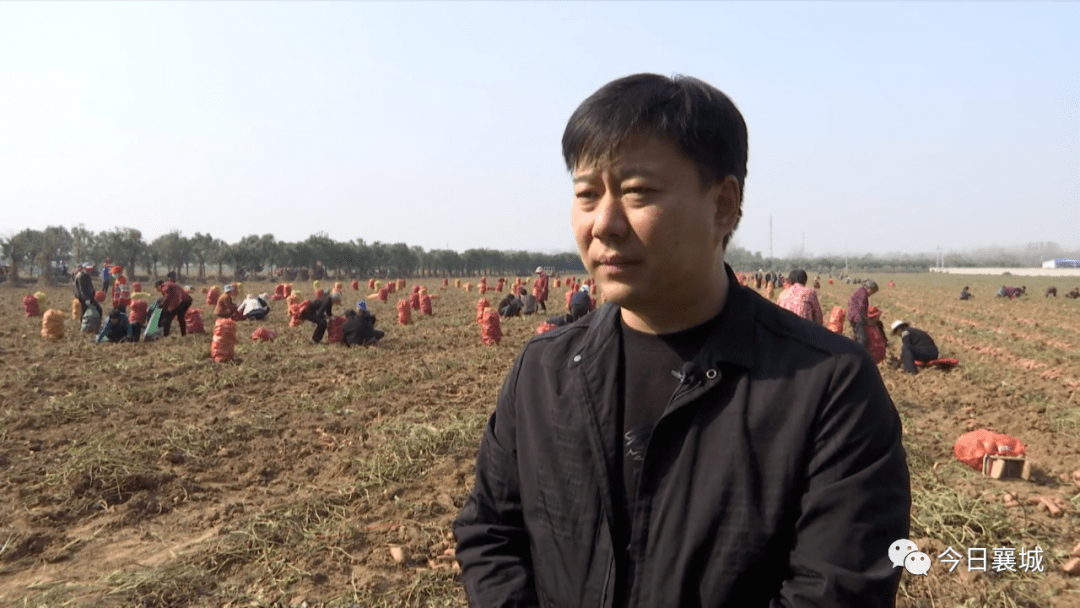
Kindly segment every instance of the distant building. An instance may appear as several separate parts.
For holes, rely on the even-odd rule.
[[[1080,268],[1080,260],[1072,259],[1055,259],[1053,260],[1045,261],[1042,265],[1043,268]]]

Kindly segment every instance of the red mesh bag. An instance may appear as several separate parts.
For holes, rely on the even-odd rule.
[[[236,342],[236,335],[237,327],[235,322],[230,319],[218,319],[215,324],[211,346],[211,354],[214,361],[220,363],[233,359]]]
[[[205,330],[201,310],[192,308],[190,308],[186,311],[185,318],[185,322],[188,333],[197,334],[206,334]]]
[[[388,281],[386,287],[388,291],[388,293],[395,293],[397,289],[397,285],[396,283],[392,281]]]
[[[477,304],[477,312],[476,319],[478,323],[482,322],[484,310],[490,306],[490,301],[486,298],[481,298]]]
[[[311,304],[310,300],[305,300],[295,303],[289,304],[289,310],[290,318],[289,327],[299,327],[303,322],[302,316],[307,309]]]
[[[331,318],[328,323],[328,337],[330,343],[340,343],[344,341],[344,337],[343,328],[346,317],[338,315]]]
[[[284,292],[287,299],[292,293],[292,285],[290,284],[286,284],[285,287]]]
[[[352,280],[351,285],[351,286],[354,291],[358,291],[359,289],[359,281],[357,280]]]
[[[420,296],[420,309],[423,315],[431,315],[433,314],[431,297],[425,293]]]
[[[142,287],[140,282],[136,281],[131,284],[131,290],[134,292],[138,292],[142,291]]]
[[[570,290],[566,292],[565,297],[565,305],[567,310],[569,310],[572,297],[574,293],[574,290]]]
[[[252,333],[251,337],[252,341],[259,341],[263,342],[272,341],[277,338],[277,332],[260,326]]]
[[[954,445],[954,454],[963,462],[978,471],[983,471],[983,458],[987,455],[1016,456],[1026,456],[1026,446],[1017,439],[1007,435],[993,432],[987,429],[979,429],[962,435]]]
[[[488,308],[484,310],[481,322],[481,334],[482,340],[485,345],[489,345],[498,344],[502,337],[499,314],[492,308]]]
[[[389,287],[383,287],[378,290],[378,299],[382,302],[386,302],[388,298],[389,291]]]
[[[397,289],[405,289],[406,285],[406,280],[404,279],[398,279],[397,282]]]
[[[94,299],[98,302],[100,303],[105,301],[106,297],[106,293],[100,290],[95,292],[95,294]]]
[[[125,308],[131,304],[130,289],[126,282],[126,279],[122,276],[120,276],[114,285],[113,289],[112,300],[113,308]]]
[[[41,316],[39,305],[37,298],[32,295],[28,295],[23,298],[22,303],[24,307],[25,316],[32,317]]]
[[[129,321],[132,323],[138,323],[143,324],[147,322],[148,308],[148,303],[144,300],[136,300],[132,302],[129,311]]]
[[[402,325],[407,325],[412,323],[410,305],[408,300],[400,300],[397,304],[398,316],[398,322]]]
[[[827,324],[828,329],[836,333],[843,334],[846,309],[840,306],[834,306],[830,314]]]
[[[455,287],[457,288],[461,288],[462,284],[462,282],[460,278],[456,278],[455,281]]]
[[[324,297],[325,296],[325,292],[324,290],[320,288],[321,289],[316,289],[314,295],[315,299],[320,299]]]
[[[595,282],[591,282],[590,285],[590,295],[596,295],[597,291]]]
[[[376,282],[374,278],[370,278],[368,282],[368,289],[371,290],[377,289],[375,284]]]
[[[880,363],[885,360],[887,353],[887,347],[885,338],[881,330],[877,325],[867,324],[866,328],[866,332],[869,344],[869,351],[875,363]]]
[[[419,293],[421,289],[421,286],[418,285],[414,285],[411,290],[411,293]]]
[[[562,283],[561,279],[557,278],[555,280],[555,286],[556,288],[560,288],[562,284]]]
[[[215,306],[217,302],[220,297],[220,293],[219,288],[215,285],[209,289],[205,300],[206,306]]]
[[[414,310],[420,310],[420,297],[418,292],[412,292],[410,296],[409,300],[411,308]]]
[[[448,278],[444,278],[442,282],[443,287],[444,286],[448,286]]]
[[[546,322],[539,325],[536,329],[536,335],[540,335],[556,328],[557,326],[551,323]]]

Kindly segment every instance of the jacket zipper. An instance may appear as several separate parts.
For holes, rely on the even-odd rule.
[[[681,390],[686,384],[687,375],[679,371],[677,376],[680,380],[669,399],[665,407],[665,412],[657,421],[646,445],[645,452],[642,463],[642,476],[643,478],[649,459],[649,450],[657,429],[666,416],[667,410],[675,400]],[[642,485],[642,478],[639,478],[635,494],[634,511],[631,515],[631,538],[626,550],[627,558],[631,557],[631,552],[633,548],[635,539],[642,533],[638,522],[638,514],[641,508],[640,498]],[[638,573],[640,564],[636,558],[633,562],[633,586],[629,591],[626,602],[626,606],[633,606],[635,603],[639,581]]]

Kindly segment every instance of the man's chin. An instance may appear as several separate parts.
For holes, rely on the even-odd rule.
[[[627,285],[613,282],[607,282],[602,284],[598,282],[596,287],[599,293],[603,295],[605,302],[615,304],[621,307],[625,307],[629,303],[634,302],[634,290]]]

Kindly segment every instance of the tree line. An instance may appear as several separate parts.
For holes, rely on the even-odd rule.
[[[133,274],[141,273],[153,278],[174,270],[178,275],[204,280],[215,270],[218,279],[237,278],[254,275],[282,276],[289,280],[315,278],[398,277],[402,278],[497,275],[530,275],[539,265],[563,273],[583,273],[584,268],[576,252],[550,254],[486,249],[470,249],[460,252],[448,249],[426,249],[404,243],[367,242],[363,239],[336,242],[324,233],[313,234],[303,241],[291,242],[277,240],[273,234],[249,235],[232,244],[199,231],[189,237],[176,230],[146,242],[140,230],[124,227],[96,232],[79,225],[69,230],[62,226],[50,226],[42,230],[27,229],[0,240],[0,253],[7,262],[6,275],[15,283],[23,270],[27,278],[34,278],[35,270],[40,280],[51,282],[68,268],[70,274],[81,263],[91,261],[100,266],[107,257]]]
[[[27,229],[0,240],[0,255],[7,261],[6,278],[18,280],[20,271],[25,268],[27,277],[52,282],[66,266],[70,271],[86,260],[100,265],[107,256],[131,272],[156,277],[171,271],[203,281],[215,270],[218,280],[238,278],[250,275],[282,276],[287,280],[316,278],[397,277],[403,278],[494,275],[529,276],[538,265],[568,274],[586,272],[576,252],[550,254],[478,248],[459,252],[448,249],[430,249],[399,243],[366,242],[362,239],[339,242],[320,232],[296,243],[278,240],[271,234],[249,235],[232,244],[199,231],[189,237],[175,230],[147,242],[139,229],[122,227],[96,232],[79,225],[70,229],[52,225],[42,230]],[[818,273],[859,272],[923,272],[937,264],[935,253],[843,256],[806,256],[797,254],[784,258],[767,258],[731,243],[724,258],[737,271],[773,270],[785,273],[795,267]],[[967,253],[949,253],[947,266],[985,266],[1018,267],[1034,265],[1053,257],[1066,257],[1066,252],[1054,243],[1032,243],[1021,249],[985,249]]]

